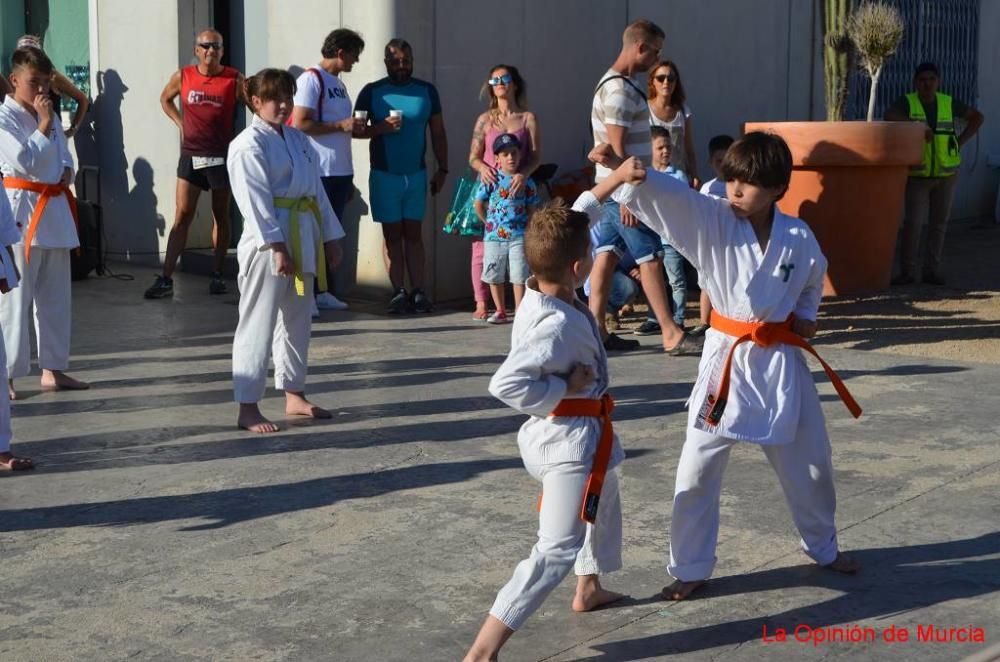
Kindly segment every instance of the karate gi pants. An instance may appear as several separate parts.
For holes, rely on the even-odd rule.
[[[9,452],[12,439],[11,410],[9,392],[6,388],[0,388],[0,453]],[[0,337],[0,386],[5,386],[7,378],[6,359],[6,352]],[[9,296],[9,294],[0,295],[0,297]]]
[[[833,562],[839,554],[835,521],[836,497],[833,477],[831,449],[818,396],[814,392],[802,394],[800,421],[795,440],[789,443],[760,445],[778,477],[794,522],[801,536],[800,544],[807,555],[823,566]],[[711,576],[716,562],[715,552],[718,538],[722,477],[733,445],[741,442],[689,428],[678,466],[670,534],[670,558],[667,570],[672,577],[687,582],[707,579]]]
[[[543,496],[539,520],[538,541],[532,549],[529,557],[518,564],[511,579],[498,593],[489,613],[513,630],[519,629],[574,567],[577,575],[607,574],[621,568],[622,522],[617,470],[608,470],[603,486],[595,526],[580,520],[583,492],[592,465],[589,461],[525,466],[529,473],[543,484]]]
[[[33,321],[37,342],[38,366],[43,369],[62,371],[68,369],[71,333],[71,282],[70,249],[48,249],[32,246],[30,264],[25,261],[23,243],[12,246],[16,265],[21,275],[20,285],[9,293],[0,296],[0,318],[6,350],[6,367],[10,380],[26,376],[31,372],[30,329]]]
[[[255,251],[250,257],[250,264],[241,270],[237,280],[240,293],[239,320],[234,339],[233,352],[233,380],[235,402],[249,404],[258,402],[264,397],[269,359],[273,357],[275,388],[286,391],[303,392],[307,373],[307,359],[311,328],[311,307],[314,275],[304,274],[305,296],[298,296],[295,290],[294,277],[275,275],[272,266],[273,256],[271,251]]]

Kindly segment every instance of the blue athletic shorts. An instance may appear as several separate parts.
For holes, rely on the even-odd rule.
[[[643,224],[636,227],[626,227],[621,224],[619,204],[610,199],[602,205],[602,216],[596,227],[596,235],[598,240],[595,246],[595,253],[614,251],[620,259],[626,251],[633,256],[637,264],[641,264],[663,256],[662,242],[660,236]]]
[[[425,169],[412,174],[400,175],[378,170],[370,170],[370,206],[373,219],[380,223],[396,223],[403,220],[422,221],[425,212],[427,189],[427,177]]]

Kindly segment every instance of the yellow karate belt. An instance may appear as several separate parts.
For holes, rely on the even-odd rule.
[[[316,275],[319,292],[327,292],[327,273],[325,255],[323,247],[322,236],[321,214],[315,197],[307,196],[298,198],[275,197],[273,201],[275,207],[289,210],[289,221],[291,240],[291,252],[294,268],[295,289],[298,296],[305,296],[304,276],[302,270],[303,261],[302,244],[299,221],[299,214],[305,212],[311,212],[317,227],[315,235],[315,247]]]

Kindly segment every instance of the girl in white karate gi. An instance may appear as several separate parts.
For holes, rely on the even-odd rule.
[[[538,609],[551,591],[575,568],[577,587],[571,608],[586,612],[624,597],[601,587],[599,576],[620,569],[622,524],[616,467],[624,458],[624,452],[609,427],[605,433],[602,419],[563,408],[571,404],[597,405],[609,402],[607,357],[596,323],[587,306],[576,299],[575,291],[589,275],[593,260],[589,226],[601,218],[601,202],[623,181],[616,172],[579,198],[571,210],[561,207],[547,207],[533,215],[525,235],[525,253],[532,272],[512,330],[511,351],[489,384],[491,394],[531,418],[519,429],[518,445],[526,470],[544,486],[539,512],[538,540],[529,557],[518,564],[510,580],[500,591],[465,661],[494,660],[505,641]],[[608,468],[592,524],[581,519],[590,474],[599,474],[602,454]]]
[[[10,292],[19,286],[19,275],[14,258],[14,246],[20,241],[21,237],[15,223],[13,215],[6,197],[0,195],[0,295],[10,296]],[[0,385],[0,470],[14,471],[34,469],[34,464],[30,458],[14,456],[11,450],[12,431],[11,422],[11,411],[9,395]],[[0,334],[0,380],[4,379],[6,372],[6,354],[2,336]]]
[[[15,400],[14,379],[29,375],[31,366],[30,328],[35,325],[42,390],[87,389],[88,385],[65,374],[69,361],[71,330],[71,286],[70,251],[79,245],[70,186],[74,173],[74,164],[60,123],[48,96],[53,67],[45,53],[34,47],[21,47],[13,53],[11,81],[15,89],[0,106],[0,172],[20,237],[14,247],[14,260],[21,276],[21,285],[7,296],[0,297],[0,317],[7,354],[6,362],[10,398]]]
[[[246,222],[238,247],[240,301],[238,326],[234,337],[233,356],[234,399],[239,403],[238,427],[259,433],[275,432],[280,428],[262,415],[258,403],[264,396],[269,358],[273,355],[276,388],[286,392],[286,414],[329,419],[331,413],[310,403],[304,395],[311,324],[310,311],[315,273],[325,282],[325,264],[335,267],[343,256],[337,240],[345,234],[322,187],[316,155],[305,134],[284,124],[293,107],[294,79],[287,71],[266,68],[246,81],[246,98],[250,100],[254,115],[251,124],[230,143],[227,161],[233,196]]]
[[[732,357],[728,398],[719,397],[726,359],[737,338],[719,330],[726,321],[731,329],[764,322],[771,328],[783,325],[796,342],[814,335],[827,263],[810,228],[802,221],[779,212],[775,203],[787,190],[792,164],[791,152],[780,137],[759,132],[749,134],[728,149],[723,166],[728,200],[702,195],[667,175],[649,170],[644,184],[623,186],[613,196],[660,234],[695,266],[714,306],[712,329],[708,331],[696,383],[690,398],[687,436],[678,466],[671,524],[669,574],[677,580],[662,591],[666,599],[682,600],[707,580],[714,570],[722,476],[733,444],[742,441],[759,444],[777,473],[805,552],[820,565],[842,572],[855,573],[860,564],[839,551],[834,516],[836,503],[830,444],[818,395],[809,369],[800,350],[787,340],[764,346],[753,341],[736,344]],[[591,159],[613,168],[622,162],[604,145],[594,148]],[[621,168],[634,173],[646,170],[632,159]],[[846,393],[845,402],[857,417],[861,411]]]

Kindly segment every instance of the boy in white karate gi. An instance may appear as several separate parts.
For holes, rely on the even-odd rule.
[[[20,237],[14,247],[14,260],[21,276],[21,286],[0,299],[0,317],[7,353],[6,363],[10,399],[17,399],[13,381],[30,373],[30,331],[33,321],[38,345],[37,350],[43,390],[86,389],[88,385],[64,373],[69,363],[71,328],[71,282],[70,251],[79,246],[75,218],[75,201],[68,187],[74,176],[73,162],[61,124],[53,110],[48,91],[54,70],[51,62],[42,50],[27,45],[14,51],[10,80],[15,90],[0,106],[0,171]]]
[[[337,240],[345,234],[322,187],[317,157],[306,135],[284,124],[293,107],[295,81],[287,71],[266,68],[246,81],[246,96],[255,114],[250,125],[231,142],[227,160],[233,195],[246,222],[238,247],[240,301],[238,326],[234,337],[233,356],[234,399],[239,403],[238,427],[259,433],[275,432],[280,428],[262,415],[258,403],[264,396],[269,358],[273,355],[276,388],[286,391],[286,414],[328,419],[331,413],[310,403],[304,395],[310,334],[313,279],[318,273],[321,291],[325,290],[326,264],[335,267],[343,256]]]
[[[645,184],[624,186],[613,195],[676,248],[698,269],[702,286],[708,291],[714,310],[689,407],[688,431],[678,467],[671,525],[669,574],[677,580],[663,589],[663,598],[680,600],[705,583],[714,570],[722,476],[733,444],[742,441],[759,444],[777,473],[806,554],[823,567],[854,574],[861,566],[839,550],[834,515],[836,503],[830,445],[818,396],[809,368],[798,348],[809,348],[804,339],[814,336],[827,263],[808,225],[779,211],[775,204],[787,190],[792,168],[791,153],[782,138],[756,131],[733,144],[726,153],[722,167],[728,200],[702,195],[667,175],[647,170],[635,159],[623,165],[632,180],[647,172]],[[609,146],[598,145],[590,158],[610,168],[622,164]],[[861,411],[834,373],[823,364],[841,396],[856,417]]]
[[[494,660],[505,641],[516,631],[575,566],[577,586],[572,609],[586,612],[624,597],[601,587],[599,576],[621,568],[621,513],[616,468],[625,455],[610,426],[610,402],[607,357],[598,327],[587,305],[576,299],[575,291],[588,278],[593,261],[589,226],[601,218],[601,202],[625,180],[613,174],[579,197],[571,210],[560,203],[543,208],[532,216],[525,234],[525,255],[533,276],[526,283],[525,294],[513,324],[510,354],[489,383],[492,395],[531,417],[519,430],[518,446],[527,471],[544,486],[539,509],[538,541],[528,558],[521,562],[499,594],[465,660]],[[595,483],[599,500],[593,501]]]
[[[13,246],[20,242],[20,233],[16,226],[13,215],[6,197],[0,195],[0,294],[9,296],[10,292],[19,285],[19,275],[14,258]],[[15,456],[11,451],[12,430],[11,425],[11,411],[9,394],[0,387],[0,470],[12,471],[29,470],[34,468],[33,461],[29,458]],[[0,385],[6,371],[6,354],[2,337],[0,335],[0,374]]]

